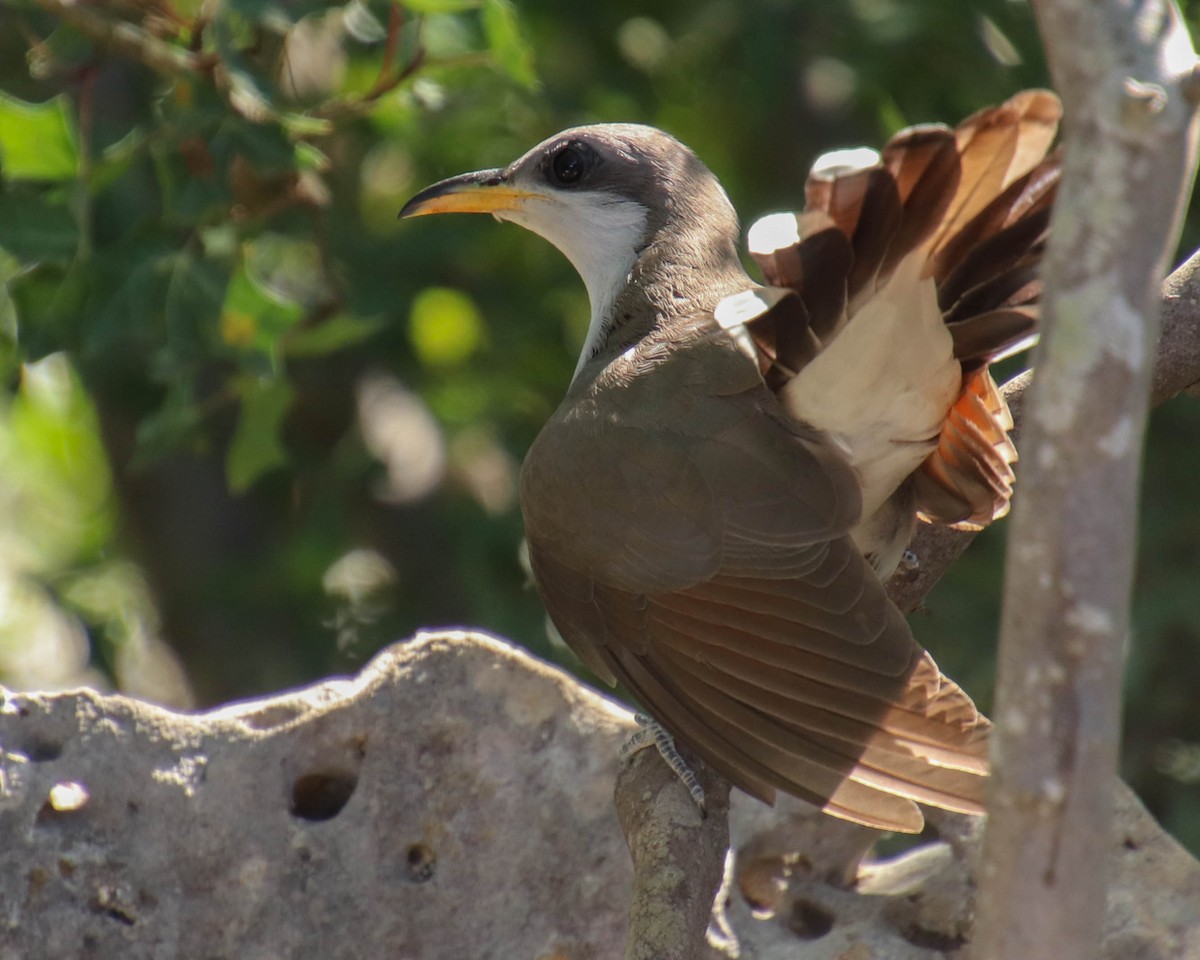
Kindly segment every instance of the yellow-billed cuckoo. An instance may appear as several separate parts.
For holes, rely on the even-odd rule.
[[[593,309],[586,341],[565,399],[537,438],[523,464],[521,494],[531,561],[541,595],[558,630],[589,667],[609,682],[622,681],[665,728],[739,787],[769,802],[778,789],[812,801],[833,815],[884,829],[919,831],[923,820],[915,802],[980,814],[989,722],[918,644],[882,586],[903,555],[917,519],[976,527],[1006,513],[1013,479],[1009,413],[988,371],[988,363],[1031,341],[1036,326],[1037,272],[1060,166],[1050,148],[1061,112],[1053,93],[1029,90],[950,129],[936,124],[902,130],[882,151],[841,151],[818,160],[807,180],[803,213],[767,216],[750,230],[749,246],[769,285],[752,282],[738,258],[738,218],[718,181],[687,147],[657,129],[625,124],[586,126],[550,138],[507,167],[454,177],[420,192],[400,215],[483,211],[528,228],[558,246],[582,275]]]

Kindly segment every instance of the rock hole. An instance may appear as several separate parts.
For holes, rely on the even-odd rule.
[[[29,871],[28,878],[28,886],[31,892],[36,893],[41,891],[47,883],[48,877],[47,872],[39,868],[34,868]]]
[[[913,925],[902,932],[903,938],[912,945],[922,949],[938,951],[945,953],[961,949],[967,942],[967,937],[960,935],[950,934]]]
[[[415,843],[409,847],[406,856],[408,877],[413,881],[419,883],[424,883],[433,878],[436,866],[436,855],[432,848],[424,843]]]
[[[781,855],[739,859],[737,881],[742,896],[756,918],[763,919],[774,915],[780,904],[789,874],[788,866]]]
[[[821,906],[799,898],[793,903],[787,921],[787,928],[800,939],[815,940],[822,938],[830,932],[834,923],[834,916]]]
[[[53,762],[61,757],[63,750],[63,745],[53,740],[35,738],[26,743],[22,751],[31,763]]]
[[[137,921],[136,915],[130,907],[121,902],[120,892],[112,887],[102,886],[96,892],[95,896],[89,905],[92,912],[115,921],[124,926],[134,926]]]
[[[1139,849],[1139,845],[1131,836],[1126,836],[1123,841],[1123,848],[1129,851],[1136,851]]]
[[[126,926],[133,926],[136,922],[136,918],[119,908],[113,907],[108,907],[101,910],[101,914]]]
[[[338,815],[352,796],[357,786],[357,776],[345,773],[320,771],[308,773],[297,778],[293,784],[289,809],[293,816],[310,821],[327,821]]]

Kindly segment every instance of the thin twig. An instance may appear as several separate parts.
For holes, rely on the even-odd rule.
[[[203,74],[211,69],[213,62],[211,57],[185,50],[154,36],[135,24],[127,21],[110,19],[91,7],[68,0],[38,0],[41,7],[74,27],[98,45],[114,53],[141,63],[158,73],[170,76]]]

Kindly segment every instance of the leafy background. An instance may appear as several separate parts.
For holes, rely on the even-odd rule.
[[[906,123],[954,119],[1047,78],[1029,9],[1013,0],[755,0],[624,0],[567,6],[546,0],[353,0],[345,5],[316,0],[18,0],[0,8],[0,611],[0,682],[17,688],[96,684],[187,707],[259,694],[356,668],[380,646],[427,626],[472,625],[500,633],[573,668],[571,654],[552,644],[522,563],[515,481],[521,455],[564,391],[586,325],[587,297],[566,261],[535,237],[480,217],[397,223],[396,210],[419,187],[449,174],[505,163],[551,132],[576,123],[617,119],[656,123],[691,144],[721,178],[745,218],[800,203],[804,170],[822,150],[880,141]],[[1193,850],[1200,850],[1200,555],[1200,510],[1195,503],[1200,407],[1181,397],[1154,413],[1146,465],[1142,545],[1128,675],[1125,772],[1155,814]],[[913,621],[918,635],[985,708],[990,701],[1004,534],[999,528],[978,539]],[[1200,241],[1200,218],[1191,217],[1182,250]]]

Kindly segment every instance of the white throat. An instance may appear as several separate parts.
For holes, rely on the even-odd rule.
[[[614,300],[627,284],[644,237],[648,211],[642,204],[605,194],[581,192],[563,197],[549,196],[528,202],[520,209],[498,215],[528,229],[554,244],[570,261],[584,281],[589,296],[591,315],[588,330],[574,376],[595,353],[608,330]]]

